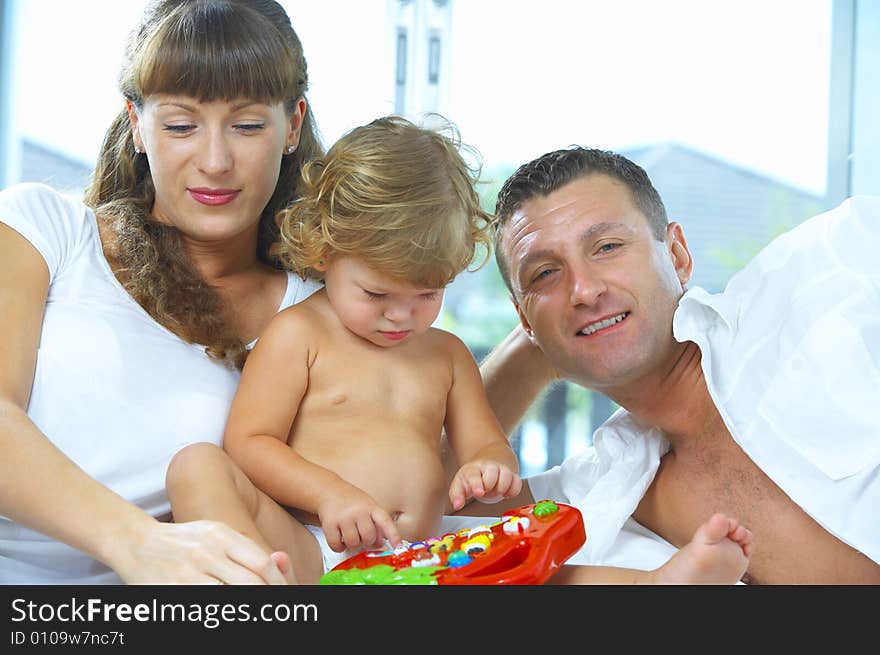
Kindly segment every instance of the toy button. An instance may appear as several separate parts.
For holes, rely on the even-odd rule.
[[[530,522],[528,518],[524,517],[512,517],[506,522],[505,522],[502,529],[505,534],[512,535],[516,535],[524,533],[530,526]]]
[[[489,549],[491,542],[491,537],[485,534],[480,534],[464,542],[461,547],[461,551],[465,552],[469,555],[473,555],[481,553]]]
[[[559,508],[552,500],[542,500],[535,505],[533,512],[535,516],[542,518],[546,517],[558,512]]]
[[[458,568],[467,565],[473,560],[465,551],[454,551],[448,556],[447,565],[452,568]]]

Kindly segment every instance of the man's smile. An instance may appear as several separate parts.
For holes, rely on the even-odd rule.
[[[576,336],[589,336],[612,327],[622,322],[629,316],[629,312],[624,312],[619,314],[607,317],[590,323],[577,331]]]

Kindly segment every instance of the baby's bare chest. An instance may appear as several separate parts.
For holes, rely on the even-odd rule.
[[[427,354],[420,356],[406,352],[394,352],[390,349],[379,353],[341,350],[318,358],[311,369],[308,389],[302,404],[303,411],[316,415],[340,415],[348,417],[358,416],[365,421],[400,420],[407,417],[417,417],[442,421],[445,415],[446,400],[453,382],[453,372],[448,359],[442,356]]]

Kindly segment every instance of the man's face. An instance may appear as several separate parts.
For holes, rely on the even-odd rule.
[[[524,328],[560,373],[580,385],[609,392],[661,370],[673,355],[672,317],[691,272],[691,258],[679,224],[668,225],[665,241],[657,241],[626,186],[610,176],[595,174],[579,178],[547,196],[530,199],[512,215],[503,230],[501,247],[509,265],[515,304]]]

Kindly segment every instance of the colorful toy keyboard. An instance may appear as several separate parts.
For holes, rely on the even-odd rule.
[[[326,585],[530,585],[543,583],[585,543],[586,537],[583,520],[579,511],[571,506],[546,500],[523,506],[507,512],[495,523],[400,546],[392,551],[366,550],[347,559],[322,576],[320,583]]]

